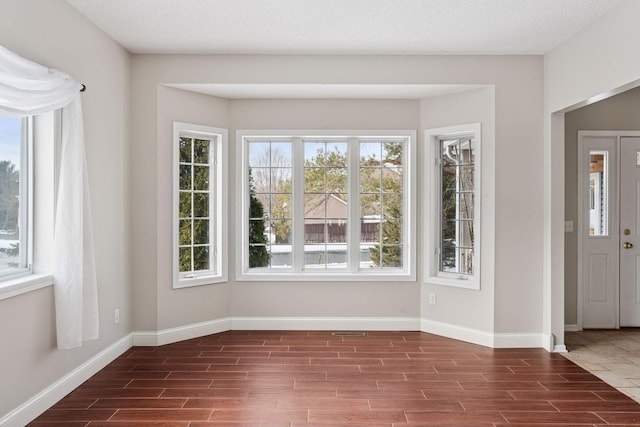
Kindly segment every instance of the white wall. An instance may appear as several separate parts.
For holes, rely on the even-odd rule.
[[[640,1],[626,0],[604,16],[585,28],[544,56],[545,97],[544,136],[545,193],[544,221],[544,283],[545,333],[555,335],[558,344],[564,344],[564,234],[563,229],[565,209],[564,130],[564,112],[637,86],[640,81],[640,57],[637,53],[640,46],[640,33],[636,27],[640,14]]]
[[[490,168],[495,166],[495,257],[489,256],[486,261],[495,263],[495,276],[483,285],[494,289],[493,304],[472,304],[474,297],[460,307],[451,299],[446,306],[454,309],[451,322],[485,328],[491,333],[540,333],[542,328],[542,209],[543,193],[541,164],[543,159],[542,140],[543,83],[542,58],[534,56],[501,57],[335,56],[134,55],[132,77],[133,157],[137,161],[132,182],[132,207],[135,298],[137,311],[135,329],[157,330],[165,317],[170,315],[170,325],[188,324],[191,318],[186,308],[198,303],[199,292],[185,293],[178,307],[169,314],[145,302],[154,300],[169,287],[164,256],[159,252],[156,258],[147,255],[157,250],[167,253],[165,246],[172,232],[162,219],[169,189],[157,184],[168,180],[158,161],[165,158],[166,135],[159,134],[158,115],[164,108],[157,86],[172,83],[241,83],[434,84],[486,84],[494,87],[495,119],[495,163],[488,162]],[[420,314],[420,282],[398,283],[234,283],[235,271],[230,270],[231,316],[312,316],[329,318],[333,316],[413,317]],[[229,112],[230,127],[331,127],[356,128],[376,124],[377,129],[411,126],[416,130],[427,123],[416,101],[310,101],[254,101],[230,101]],[[479,100],[469,99],[471,112],[482,110],[488,101],[486,92]],[[230,255],[232,269],[235,258],[232,244]],[[488,117],[486,110],[476,116]],[[481,327],[472,319],[482,319]],[[232,148],[230,167],[234,168]],[[148,209],[156,206],[155,214]],[[217,123],[221,117],[211,117]]]
[[[83,96],[88,168],[91,188],[99,291],[100,339],[88,343],[79,349],[60,351],[56,350],[53,292],[51,287],[0,301],[0,379],[0,418],[51,384],[130,332],[132,326],[131,283],[129,277],[129,264],[130,254],[128,236],[129,191],[129,94],[130,58],[128,53],[63,1],[39,0],[4,1],[0,1],[0,44],[31,60],[67,72],[89,87]],[[114,308],[119,308],[121,312],[120,325],[113,325]]]

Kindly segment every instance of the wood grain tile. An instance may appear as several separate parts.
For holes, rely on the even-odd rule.
[[[43,427],[163,427],[318,427],[322,426],[377,427],[424,426],[505,427],[640,425],[640,405],[594,376],[561,356],[538,349],[491,349],[419,332],[369,332],[363,337],[337,337],[326,331],[231,331],[158,347],[133,347],[35,420],[30,426]]]

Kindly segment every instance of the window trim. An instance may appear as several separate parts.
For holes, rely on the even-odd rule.
[[[481,123],[473,123],[425,130],[424,135],[425,148],[424,152],[425,166],[425,187],[427,195],[423,201],[424,225],[424,283],[476,290],[480,290],[481,280],[481,172],[482,157]],[[439,258],[441,226],[440,221],[441,192],[440,183],[440,140],[455,137],[474,135],[476,147],[474,171],[474,273],[469,275],[441,272]]]
[[[29,174],[27,183],[29,209],[24,213],[29,225],[27,257],[29,269],[13,274],[0,277],[0,300],[6,299],[41,289],[53,285],[52,267],[53,245],[53,227],[55,211],[54,202],[54,196],[56,188],[57,158],[61,141],[61,114],[59,110],[51,113],[46,113],[28,117],[28,154],[25,159],[28,163]],[[40,165],[36,170],[35,163]]]
[[[27,116],[20,119],[21,135],[21,139],[19,148],[20,156],[19,172],[19,224],[21,224],[19,238],[18,240],[20,249],[19,260],[21,267],[4,271],[0,271],[0,287],[5,282],[13,282],[15,279],[32,274],[33,198],[33,132],[34,128],[33,123],[33,116]]]
[[[236,180],[237,208],[238,216],[236,254],[236,281],[323,281],[340,280],[357,282],[362,281],[390,281],[407,282],[416,280],[416,211],[416,141],[417,132],[413,130],[252,130],[238,129],[236,133],[236,151],[237,157]],[[245,197],[249,189],[248,174],[248,159],[247,140],[262,137],[272,140],[277,138],[306,139],[343,139],[347,140],[357,138],[407,138],[407,145],[404,155],[404,163],[406,170],[404,186],[404,207],[407,220],[403,224],[404,239],[403,243],[404,263],[402,269],[380,269],[362,270],[358,269],[326,270],[287,271],[280,269],[248,269],[248,226],[249,197]],[[349,191],[357,191],[357,180],[351,178],[351,172],[348,182]],[[294,170],[293,179],[299,182],[304,179],[302,173]],[[350,218],[358,209],[350,204],[349,214]],[[354,253],[350,253],[349,260],[353,265]],[[353,235],[353,227],[348,235]],[[300,166],[294,169],[301,170]]]
[[[227,198],[227,158],[228,130],[226,129],[173,121],[172,158],[172,196],[173,200],[172,211],[172,251],[173,289],[177,289],[226,282],[228,281],[228,263],[227,236],[228,232],[227,221],[227,210],[225,202]],[[213,234],[212,245],[214,249],[214,253],[211,259],[214,264],[213,268],[206,273],[195,277],[186,277],[179,272],[179,161],[179,139],[181,135],[202,136],[214,141],[211,150],[214,154],[214,162],[210,165],[214,175],[213,184],[210,188],[210,211],[214,212],[214,223],[210,225]]]

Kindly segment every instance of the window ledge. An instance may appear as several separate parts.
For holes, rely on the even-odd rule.
[[[480,284],[476,277],[470,277],[467,279],[459,279],[451,277],[442,277],[432,276],[425,279],[425,284],[429,284],[446,286],[455,287],[474,290],[480,290]]]
[[[204,276],[192,278],[185,278],[177,280],[174,280],[173,289],[179,289],[200,286],[210,285],[215,284],[224,283],[228,282],[228,278],[223,275],[213,275],[211,276]]]
[[[19,295],[37,290],[49,286],[53,286],[53,276],[50,274],[31,274],[5,281],[0,283],[0,300],[11,298]]]
[[[237,280],[245,282],[253,281],[257,282],[280,281],[315,282],[333,281],[338,280],[348,282],[415,282],[416,278],[414,274],[404,272],[396,273],[375,272],[359,273],[351,273],[334,273],[246,273],[238,275]]]

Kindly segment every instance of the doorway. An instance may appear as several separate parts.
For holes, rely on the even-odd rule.
[[[578,321],[581,328],[616,329],[622,327],[640,327],[640,132],[580,131],[578,136],[579,158],[578,201],[579,205],[578,238],[579,255],[578,270],[578,298],[582,303],[578,305]]]

